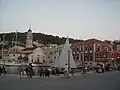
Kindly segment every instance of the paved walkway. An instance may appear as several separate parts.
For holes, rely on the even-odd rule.
[[[80,73],[76,73],[74,78],[73,76],[71,79],[67,79],[59,78],[57,77],[61,77],[61,75],[59,76],[52,76],[53,78],[57,78],[55,79],[50,79],[52,78],[46,79],[48,78],[44,79],[37,80],[35,79],[27,79],[26,77],[25,81],[23,78],[23,80],[19,80],[19,78],[16,78],[20,76],[18,75],[13,75],[11,74],[6,77],[4,76],[0,76],[0,90],[120,90],[120,71],[110,71],[112,72],[101,73],[96,75],[89,72],[89,74],[83,75]]]
[[[18,74],[8,74],[7,76],[13,77],[20,78],[20,75]],[[53,75],[49,77],[51,78],[60,78],[65,76],[62,74],[61,74],[59,76]],[[83,75],[82,72],[78,72],[73,75],[75,76],[79,76]],[[89,73],[88,71],[86,75],[90,74],[94,74],[93,73],[91,70]],[[26,75],[21,75],[21,76],[24,80],[26,77]],[[33,76],[33,78],[38,78],[35,76]],[[41,77],[44,78],[46,77]]]

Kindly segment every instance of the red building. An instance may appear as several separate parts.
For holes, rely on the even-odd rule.
[[[117,62],[120,63],[120,51],[113,51],[113,52],[111,56],[113,62]]]
[[[80,64],[84,63],[91,64],[94,62],[105,62],[109,60],[111,60],[111,55],[113,50],[112,49],[112,44],[111,44],[107,42],[95,39],[89,39],[87,40],[81,41],[77,43],[74,43],[71,47],[73,52],[73,56],[76,62],[80,62]]]
[[[0,50],[0,60],[2,60],[2,59],[6,61],[13,61],[17,58],[22,54],[20,51],[16,50],[3,50],[5,51]],[[3,56],[3,57],[2,58],[2,56]]]

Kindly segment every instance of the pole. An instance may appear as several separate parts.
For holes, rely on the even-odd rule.
[[[4,63],[5,66],[4,54],[4,41],[5,33],[3,36],[2,48],[2,59]]]
[[[84,67],[85,63],[85,59],[84,61],[85,57],[85,46],[83,46],[83,50],[82,61],[82,67]]]
[[[15,52],[13,52],[14,48],[13,49],[14,43],[14,39],[16,35],[14,35],[12,39],[12,47],[11,45],[12,50],[12,54],[15,54]],[[14,61],[13,60],[13,62],[14,62]]]
[[[70,51],[68,51],[68,76],[69,78],[70,68]]]
[[[17,49],[16,51],[17,47],[16,48],[17,44],[17,31],[16,29],[16,33],[15,44],[15,48],[16,46],[15,51],[15,59],[16,59],[16,55]],[[18,60],[14,60],[16,61]]]
[[[12,39],[12,44],[11,49],[13,47],[14,37]]]
[[[22,80],[22,71],[23,73],[22,69],[23,71],[22,59],[20,59],[20,80]]]
[[[16,35],[15,42],[15,47],[17,43],[17,29],[16,31]]]

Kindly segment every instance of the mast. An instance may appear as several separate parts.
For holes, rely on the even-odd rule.
[[[4,33],[3,38],[2,49],[2,59],[5,65],[4,54],[4,41],[5,35]]]
[[[15,42],[15,47],[17,44],[17,29],[16,31],[16,35]]]
[[[14,49],[13,47],[14,46],[14,38],[15,36],[13,36],[13,38],[12,38],[12,45],[11,46],[12,53],[11,54],[13,55],[15,53],[13,52]],[[12,60],[13,62],[15,62]],[[13,58],[12,59],[13,59]]]
[[[68,49],[68,72],[70,72],[70,51]]]
[[[16,60],[16,55],[17,49],[16,51],[17,47],[17,31],[16,29],[16,33],[15,42],[15,48],[16,46],[15,51],[15,58]]]
[[[13,48],[14,36],[12,39],[12,43],[11,48]]]

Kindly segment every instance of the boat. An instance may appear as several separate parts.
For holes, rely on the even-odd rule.
[[[58,53],[56,59],[54,63],[53,67],[64,68],[65,68],[67,63],[68,67],[69,68],[77,68],[76,64],[73,58],[72,51],[70,47],[69,40],[68,36],[66,40],[66,41],[62,50],[60,54],[60,56]]]

